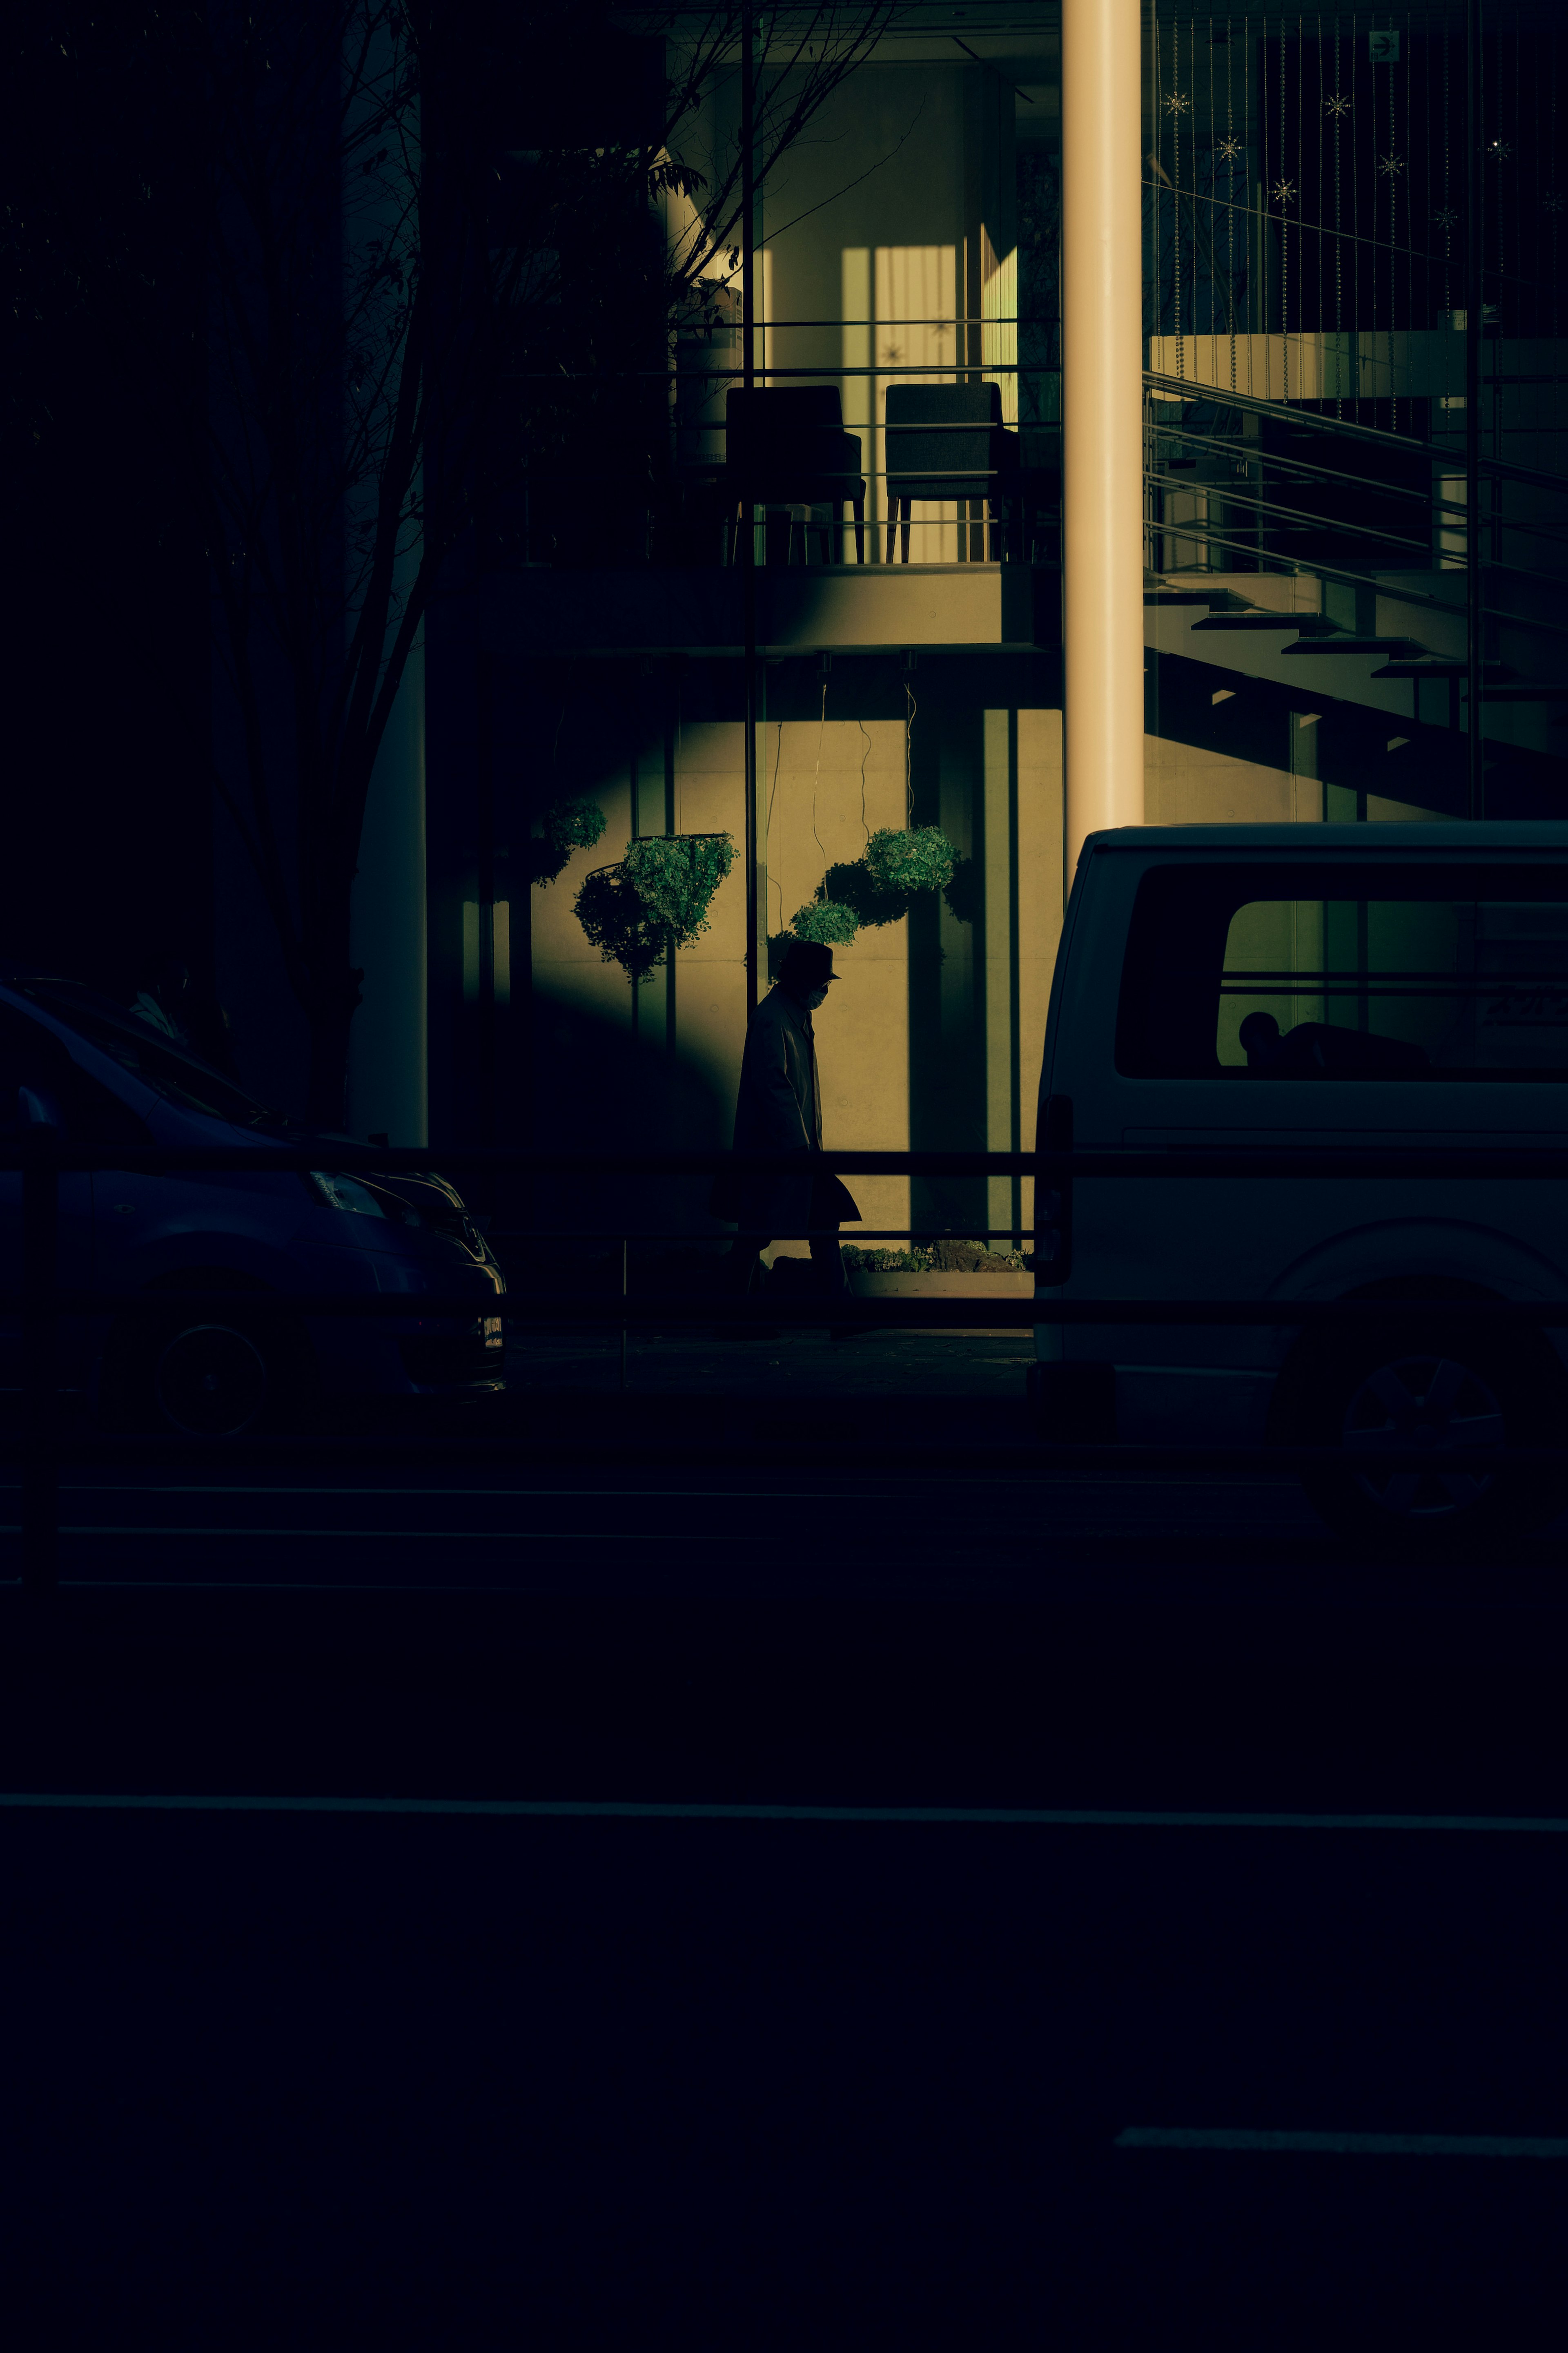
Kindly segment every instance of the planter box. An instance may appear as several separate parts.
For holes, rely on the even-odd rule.
[[[975,1325],[965,1327],[906,1327],[926,1335],[1004,1337],[1017,1341],[1021,1352],[1031,1347],[1031,1334],[1024,1327],[990,1328],[978,1319],[987,1300],[1034,1298],[1035,1276],[1027,1270],[999,1269],[996,1272],[922,1271],[877,1271],[852,1267],[847,1270],[854,1296],[868,1301],[886,1298],[963,1299],[973,1302],[978,1312]]]

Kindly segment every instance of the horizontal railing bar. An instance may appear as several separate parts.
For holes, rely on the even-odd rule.
[[[1356,967],[1224,967],[1223,983],[1316,980],[1335,983],[1363,977]],[[1473,987],[1483,992],[1513,985],[1568,987],[1568,971],[1559,972],[1549,969],[1516,975],[1454,975],[1455,988]],[[1369,967],[1366,976],[1377,983],[1405,981],[1431,982],[1436,976],[1430,968]],[[1206,970],[1173,966],[1167,968],[1169,976],[1191,981],[1206,979]]]
[[[1397,571],[1364,572],[1316,556],[1296,555],[1255,538],[1233,537],[1217,530],[1205,517],[1170,524],[1152,517],[1145,520],[1145,535],[1197,542],[1247,556],[1264,574],[1271,569],[1279,576],[1321,580],[1347,586],[1372,587],[1394,604],[1425,607],[1450,618],[1463,615],[1464,607],[1408,585],[1411,574]],[[1486,605],[1487,617],[1500,623],[1559,636],[1568,635],[1568,624]],[[1161,579],[1188,581],[1218,575],[1238,576],[1222,565],[1205,572],[1166,566],[1157,575]],[[1519,568],[1482,558],[1485,568],[1509,572]],[[1429,575],[1436,567],[1435,564],[1414,568]],[[1533,574],[1530,576],[1555,579],[1555,575]]]
[[[1336,518],[1324,518],[1233,486],[1204,484],[1146,469],[1144,485],[1175,494],[1212,499],[1217,503],[1242,508],[1260,519],[1280,518],[1315,529],[1372,540],[1386,546],[1424,554],[1429,547],[1429,539],[1409,539],[1393,531],[1369,525],[1356,525]],[[1205,518],[1173,522],[1160,518],[1151,526],[1171,536],[1203,537]]]
[[[1463,529],[1469,510],[1464,499],[1446,499],[1433,488],[1414,489],[1354,474],[1263,448],[1262,443],[1156,423],[1152,429],[1163,441],[1176,441],[1223,453],[1247,474],[1284,472],[1307,479],[1370,491],[1379,499],[1399,499],[1428,508],[1447,520],[1454,530]],[[1556,542],[1568,541],[1568,529],[1517,514],[1489,513],[1483,517],[1484,528]],[[1433,455],[1443,480],[1463,483],[1463,454],[1441,459]],[[1223,482],[1211,482],[1194,485],[1223,498],[1232,494]],[[1568,495],[1567,478],[1559,486]]]
[[[157,1436],[113,1437],[83,1434],[35,1443],[11,1438],[0,1419],[0,1462],[40,1457],[52,1462],[190,1461],[194,1451],[205,1462],[331,1457],[506,1461],[531,1450],[514,1434],[489,1438],[402,1430],[388,1436],[367,1431],[319,1433],[284,1432],[197,1440]],[[1426,1449],[1274,1444],[1079,1443],[1033,1437],[1025,1440],[1032,1462],[1104,1464],[1126,1468],[1179,1466],[1289,1469],[1340,1461],[1421,1469],[1556,1466],[1568,1462],[1568,1449],[1446,1446]],[[930,1451],[927,1440],[911,1440],[905,1449],[868,1440],[858,1431],[845,1440],[859,1465]],[[1005,1440],[993,1450],[965,1440],[964,1459],[1019,1451]],[[649,1434],[644,1451],[668,1456],[673,1441],[666,1430]],[[552,1458],[576,1453],[552,1430],[546,1444]],[[89,1536],[128,1533],[117,1527],[72,1531]],[[590,1392],[597,1403],[608,1392]],[[695,1398],[689,1403],[726,1402]],[[813,1451],[821,1441],[804,1440]]]
[[[752,372],[757,378],[806,378],[818,382],[848,378],[911,375],[935,382],[950,379],[976,379],[1005,374],[1026,376],[1059,376],[1061,370],[1025,363],[961,358],[891,364],[824,364],[789,367],[758,364]],[[533,370],[509,372],[508,382],[618,381],[735,381],[743,375],[743,359],[737,358],[722,367],[566,371]],[[1049,426],[1060,420],[1042,420]]]
[[[906,1229],[875,1229],[858,1225],[816,1229],[805,1228],[783,1239],[792,1241],[820,1238],[836,1240],[851,1249],[868,1242],[904,1241],[925,1247],[953,1241],[975,1243],[999,1240],[1035,1240],[1036,1229],[1030,1223],[994,1229],[982,1227],[942,1228],[928,1225]],[[593,1229],[523,1228],[486,1222],[480,1227],[488,1241],[523,1242],[544,1241],[669,1242],[689,1245],[727,1243],[732,1237],[689,1229],[626,1229],[613,1224]]]
[[[1492,1150],[1472,1147],[1183,1149],[1088,1148],[1067,1153],[826,1151],[805,1155],[708,1152],[649,1154],[533,1153],[507,1147],[390,1150],[338,1144],[330,1153],[289,1150],[264,1155],[235,1147],[62,1150],[45,1163],[61,1173],[96,1170],[159,1173],[184,1169],[268,1175],[326,1168],[343,1175],[426,1174],[468,1169],[543,1176],[859,1175],[984,1177],[1112,1178],[1130,1181],[1254,1176],[1276,1178],[1361,1176],[1568,1179],[1568,1148],[1564,1146]],[[37,1166],[39,1159],[12,1144],[0,1151],[0,1170]],[[1432,1083],[1422,1077],[1401,1085]]]
[[[889,327],[919,327],[932,331],[959,326],[997,329],[1020,325],[1055,325],[1059,323],[1059,313],[1045,314],[1009,314],[1004,318],[969,314],[953,314],[905,319],[758,319],[753,325],[752,333],[774,332],[788,329],[847,327],[875,332]],[[745,331],[739,319],[717,322],[713,326],[676,324],[676,333],[732,332],[740,339]]]
[[[1568,984],[1531,982],[1470,984],[1403,983],[1371,979],[1367,981],[1303,982],[1264,981],[1222,985],[1217,993],[1222,997],[1277,996],[1345,998],[1372,997],[1422,1001],[1548,995],[1555,998],[1568,992]],[[1568,699],[1567,683],[1561,691]]]
[[[1182,442],[1210,450],[1217,450],[1246,465],[1249,475],[1254,469],[1279,470],[1317,480],[1374,491],[1379,498],[1392,497],[1426,505],[1434,501],[1432,491],[1379,481],[1266,449],[1260,441],[1239,441],[1236,437],[1202,432],[1184,427],[1163,426],[1156,422],[1151,429],[1163,440]],[[1224,493],[1222,484],[1202,484],[1205,488]],[[1459,502],[1453,511],[1462,516],[1468,510]]]
[[[521,1175],[807,1175],[813,1172],[976,1176],[1033,1174],[1035,1156],[1029,1153],[910,1151],[753,1153],[713,1149],[663,1153],[540,1152],[510,1146],[385,1147],[331,1138],[309,1147],[118,1145],[72,1149],[65,1143],[51,1147],[34,1141],[52,1131],[34,1128],[25,1143],[15,1138],[0,1141],[0,1170],[47,1164],[60,1170],[163,1171],[175,1168],[268,1176],[281,1173],[426,1174],[451,1169],[514,1170]]]
[[[1263,417],[1288,417],[1301,427],[1355,439],[1389,450],[1426,453],[1432,462],[1445,464],[1451,472],[1464,470],[1464,448],[1446,451],[1437,444],[1334,417],[1322,417],[1290,401],[1268,398],[1219,386],[1200,385],[1145,369],[1143,375],[1144,387],[1179,391],[1184,402],[1220,407],[1233,407]],[[1478,460],[1480,471],[1568,495],[1568,476],[1520,467],[1509,460],[1483,456]]]
[[[973,1324],[980,1308],[994,1325],[1204,1325],[1272,1328],[1342,1324],[1379,1325],[1436,1320],[1483,1325],[1568,1327],[1568,1300],[1429,1299],[1067,1299],[1049,1287],[1031,1299],[985,1297],[988,1276],[976,1273],[977,1292],[931,1296],[836,1294],[810,1300],[732,1299],[688,1293],[611,1294],[499,1292],[491,1296],[203,1290],[0,1293],[0,1310],[70,1316],[166,1316],[173,1311],[226,1309],[263,1319],[285,1312],[314,1318],[363,1317],[374,1320],[474,1323],[493,1319],[556,1324],[744,1322],[815,1324],[845,1322]]]

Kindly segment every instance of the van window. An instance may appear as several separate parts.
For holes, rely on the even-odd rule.
[[[1434,861],[1407,867],[1296,863],[1155,869],[1144,877],[1137,897],[1123,970],[1117,1032],[1117,1068],[1129,1075],[1217,1078],[1245,1084],[1321,1080],[1561,1082],[1568,1078],[1568,866],[1509,867]]]

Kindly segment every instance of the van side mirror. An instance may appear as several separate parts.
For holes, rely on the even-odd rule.
[[[44,1091],[23,1086],[17,1092],[17,1121],[22,1127],[46,1127],[62,1132],[65,1124],[60,1105],[53,1095]]]

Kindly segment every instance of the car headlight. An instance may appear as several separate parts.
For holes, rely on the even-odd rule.
[[[306,1180],[319,1200],[324,1205],[342,1211],[381,1219],[385,1215],[382,1201],[371,1188],[350,1176],[335,1172],[310,1171]]]

